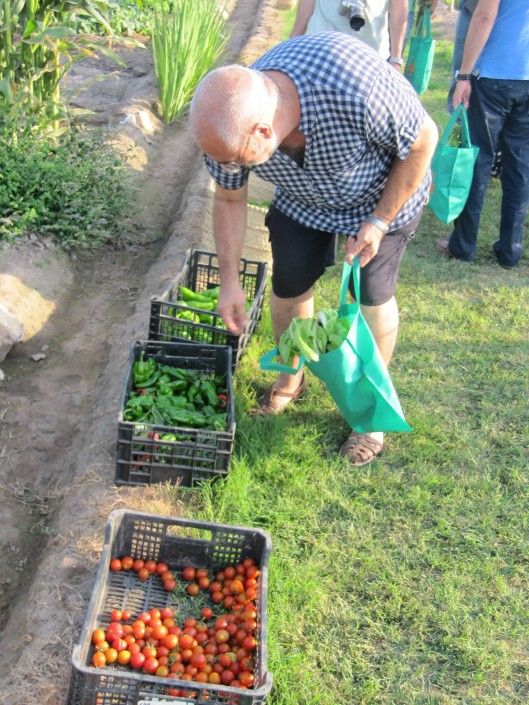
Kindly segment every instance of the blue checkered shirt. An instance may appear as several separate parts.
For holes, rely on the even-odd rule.
[[[279,44],[252,64],[252,69],[282,71],[293,81],[298,91],[301,109],[300,129],[306,140],[303,166],[299,166],[294,159],[278,149],[266,163],[246,168],[236,174],[228,174],[214,161],[205,156],[209,171],[217,183],[225,189],[239,189],[246,183],[250,170],[276,186],[274,205],[283,213],[305,226],[337,234],[355,234],[367,215],[372,214],[383,192],[394,159],[405,160],[423,124],[425,113],[410,83],[363,42],[342,33],[325,32],[313,35],[298,37]],[[391,230],[404,226],[417,215],[428,198],[430,176],[428,172],[419,188],[403,206],[390,225]]]

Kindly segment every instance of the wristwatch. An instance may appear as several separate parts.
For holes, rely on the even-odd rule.
[[[400,57],[395,56],[391,56],[386,60],[391,64],[398,64],[396,65],[402,66],[403,64],[404,63],[402,58]]]
[[[385,222],[377,217],[373,215],[368,215],[365,220],[373,225],[385,235],[389,230],[389,224]]]
[[[465,74],[458,72],[456,72],[455,80],[458,81],[470,81],[473,76],[473,74],[469,73],[470,74]]]

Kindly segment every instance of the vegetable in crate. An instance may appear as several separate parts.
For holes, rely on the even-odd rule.
[[[132,373],[132,391],[126,403],[123,414],[124,420],[142,423],[148,422],[162,425],[209,429],[219,431],[225,430],[227,425],[227,414],[225,410],[227,403],[225,380],[223,376],[213,375],[196,370],[177,368],[164,364],[158,364],[154,358],[146,359],[143,351],[139,360],[134,363]]]
[[[98,626],[92,631],[92,666],[133,669],[154,676],[190,682],[224,685],[243,689],[255,687],[255,655],[258,645],[258,614],[257,605],[260,571],[253,558],[247,558],[235,566],[227,566],[212,576],[207,569],[186,565],[176,574],[167,563],[140,559],[128,555],[111,559],[109,567],[113,573],[135,573],[140,584],[159,580],[170,595],[173,606],[149,609],[147,604],[139,614],[133,614],[121,604],[109,610],[109,623],[105,628]],[[187,692],[175,683],[165,689],[165,695],[186,697]]]

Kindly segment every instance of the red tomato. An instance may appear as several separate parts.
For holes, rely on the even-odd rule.
[[[117,653],[119,654],[118,655],[117,660],[120,665],[127,665],[130,661],[132,657],[131,651],[127,650],[122,650]]]
[[[220,629],[215,632],[215,639],[219,644],[227,642],[229,639],[229,632],[225,629]]]
[[[167,572],[169,569],[168,565],[162,562],[156,564],[156,566],[155,570],[156,574],[160,576]]]
[[[156,569],[156,561],[152,560],[147,560],[146,562],[145,560],[144,568],[147,569],[150,574],[155,573]]]
[[[139,669],[143,668],[146,658],[144,654],[140,652],[136,653],[133,653],[131,657],[130,664],[134,669]]]
[[[167,607],[160,609],[160,615],[162,619],[173,618],[174,616],[174,610],[171,608]]]
[[[187,585],[186,589],[187,593],[191,596],[197,596],[200,592],[200,588],[198,584],[193,582],[192,582]]]
[[[196,572],[194,568],[190,566],[186,566],[182,571],[182,576],[186,581],[190,581],[194,580]]]
[[[163,646],[164,646],[170,650],[174,650],[179,643],[178,635],[174,634],[167,634],[162,640],[162,642]]]
[[[132,569],[133,568],[134,560],[131,556],[128,555],[121,558],[122,570],[128,571]]]
[[[234,680],[234,673],[230,670],[225,670],[221,672],[221,680],[223,684],[228,685]]]
[[[201,611],[201,615],[204,619],[208,620],[212,618],[213,617],[213,613],[212,609],[208,607],[204,607]]]
[[[113,663],[117,660],[118,654],[117,650],[113,648],[108,648],[104,653],[107,665],[109,663]]]
[[[239,674],[239,680],[241,684],[242,685],[249,688],[252,687],[255,681],[254,675],[250,672],[246,671],[244,671]]]
[[[137,572],[142,568],[144,567],[144,560],[140,559],[136,559],[133,563],[133,569],[136,573]]]
[[[257,644],[257,642],[253,636],[247,636],[242,643],[242,647],[246,650],[248,651],[252,651],[256,648]]]
[[[149,579],[150,573],[147,568],[141,568],[137,571],[137,575],[138,579],[145,582]]]
[[[234,567],[233,566],[229,566],[224,569],[224,577],[227,579],[232,579],[236,576],[236,571]]]
[[[111,622],[118,622],[122,620],[122,611],[118,609],[115,609],[111,610],[110,615]]]
[[[119,652],[127,649],[128,645],[126,641],[122,638],[118,638],[118,639],[113,640],[111,646]]]
[[[144,662],[143,667],[144,672],[150,674],[154,674],[158,668],[159,664],[157,659],[153,657],[147,657]]]
[[[117,558],[115,558],[110,561],[110,570],[116,572],[120,571],[122,568],[121,560]]]
[[[213,603],[217,604],[223,601],[224,597],[223,593],[219,591],[211,594],[211,599]]]
[[[156,676],[166,678],[169,674],[169,670],[167,666],[165,665],[160,665],[155,669],[155,674]]]
[[[193,646],[193,642],[194,640],[192,636],[187,634],[182,634],[179,638],[179,645],[181,649],[186,650],[184,649],[189,649]]]
[[[160,624],[160,625],[154,627],[152,631],[152,638],[153,638],[158,641],[162,639],[167,636],[168,632],[168,628]]]
[[[91,662],[93,666],[98,668],[106,665],[106,658],[104,653],[100,651],[96,651],[92,656]]]
[[[163,582],[163,586],[165,590],[169,592],[175,589],[177,585],[176,581],[173,579],[169,579],[171,580],[166,580]]]
[[[208,675],[208,682],[214,684],[219,684],[221,681],[220,674],[214,671]]]
[[[103,629],[97,628],[92,632],[92,636],[91,640],[93,644],[96,644],[105,641],[105,632]]]

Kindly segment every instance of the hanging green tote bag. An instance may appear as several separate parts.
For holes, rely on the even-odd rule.
[[[466,107],[461,103],[455,109],[440,139],[431,163],[432,178],[433,180],[429,203],[431,209],[440,221],[450,223],[460,214],[466,203],[472,182],[475,162],[479,152],[479,148],[471,144]],[[452,146],[447,143],[459,118],[461,122],[461,131],[460,146]]]
[[[347,336],[341,346],[320,356],[319,362],[307,361],[302,357],[296,369],[274,361],[278,354],[277,346],[260,359],[260,369],[292,373],[299,371],[305,363],[313,373],[323,381],[349,426],[359,433],[378,431],[410,431],[411,427],[406,422],[395,390],[371,332],[361,312],[359,299],[360,285],[360,264],[356,257],[353,266],[344,263],[338,312],[340,317],[347,318],[350,322],[350,328]],[[356,303],[346,303],[348,285],[352,270],[357,299]]]
[[[419,95],[423,93],[427,90],[432,70],[435,51],[435,41],[431,35],[431,13],[429,8],[425,6],[419,21],[416,32],[411,38],[410,43],[410,47],[404,74]]]

